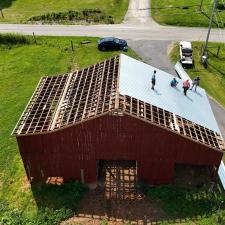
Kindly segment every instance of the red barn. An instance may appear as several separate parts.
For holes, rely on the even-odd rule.
[[[109,160],[136,161],[138,179],[144,179],[153,184],[165,184],[173,182],[175,164],[204,165],[218,168],[224,151],[224,144],[205,92],[202,88],[198,88],[197,92],[189,91],[187,96],[183,96],[182,81],[178,79],[179,83],[176,88],[170,87],[171,75],[124,55],[120,55],[72,73],[63,75],[43,77],[40,81],[32,97],[20,119],[13,133],[16,136],[20,152],[28,178],[34,181],[44,181],[52,177],[61,177],[65,180],[74,179],[82,180],[86,183],[95,182],[97,178],[99,161]],[[156,83],[155,90],[151,90],[151,77],[154,69],[156,72]]]

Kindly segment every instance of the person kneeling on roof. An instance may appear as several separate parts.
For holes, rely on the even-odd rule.
[[[170,83],[171,87],[176,87],[178,83],[178,82],[174,76]]]

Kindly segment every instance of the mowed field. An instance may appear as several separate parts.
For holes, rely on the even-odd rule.
[[[0,225],[5,211],[13,212],[14,209],[21,210],[24,214],[28,214],[32,218],[35,216],[41,216],[41,213],[37,214],[42,207],[53,208],[64,207],[72,202],[73,197],[72,195],[62,200],[65,204],[63,204],[59,198],[65,196],[59,188],[57,192],[49,188],[47,192],[37,186],[32,186],[32,192],[30,186],[26,179],[26,176],[21,158],[18,149],[15,137],[11,137],[11,133],[41,77],[48,75],[54,75],[67,73],[75,69],[85,67],[111,57],[120,52],[101,52],[97,50],[97,38],[80,37],[72,38],[63,37],[59,38],[53,37],[37,37],[37,44],[33,43],[32,38],[27,38],[31,43],[23,44],[19,44],[1,43],[1,35],[0,38],[0,125],[0,216]],[[134,57],[138,57],[130,48],[126,54]],[[79,43],[83,40],[87,40],[91,43],[83,45]],[[40,198],[38,202],[35,201],[34,196],[35,192]],[[72,52],[70,42],[72,39],[75,50]],[[47,195],[52,200],[49,204]],[[61,212],[57,217],[64,216]],[[44,224],[54,224],[52,221]]]
[[[120,23],[123,19],[128,7],[129,0],[70,0],[0,0],[0,7],[3,11],[4,18],[0,17],[0,23],[25,23],[30,17],[48,13],[51,12],[59,12],[70,10],[75,10],[90,9],[97,8],[101,10],[109,16],[113,16],[116,23]]]
[[[152,14],[155,21],[163,25],[187,26],[192,27],[207,27],[209,22],[208,18],[200,12],[200,8],[201,0],[178,0],[180,1],[174,0],[151,0]],[[214,20],[219,26],[219,27],[224,28],[225,18],[225,10],[219,11],[217,10]],[[206,15],[210,16],[212,5],[213,1],[209,0],[202,0],[202,10]],[[224,4],[225,2],[224,0],[218,0],[218,4]],[[216,24],[213,24],[214,27],[218,27]]]

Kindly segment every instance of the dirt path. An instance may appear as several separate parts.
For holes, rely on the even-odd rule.
[[[97,189],[88,192],[82,201],[77,215],[73,217],[68,220],[61,223],[61,225],[73,225],[77,224],[81,225],[100,225],[104,219],[109,221],[108,225],[123,225],[126,221],[130,221],[133,224],[147,224],[153,221],[158,221],[163,220],[166,216],[162,209],[158,206],[156,202],[146,198],[142,195],[138,195],[135,200],[117,200],[111,201],[110,206],[110,211],[108,208],[105,197],[105,192],[103,188],[98,187]]]
[[[105,185],[102,186],[90,191],[84,198],[77,213],[77,215],[62,223],[61,225],[75,224],[90,225],[105,224],[101,221],[108,220],[110,225],[119,225],[126,224],[126,221],[129,221],[133,224],[146,224],[157,221],[166,219],[166,216],[162,209],[158,206],[156,202],[147,198],[137,190],[137,179],[136,166],[135,162],[123,161],[125,162],[117,161],[119,162],[106,161],[102,167],[103,169],[101,173],[104,174],[105,180]]]
[[[150,0],[130,0],[128,10],[125,16],[124,23],[125,24],[140,25],[151,26],[158,26],[158,24],[152,20],[151,16],[150,5]]]

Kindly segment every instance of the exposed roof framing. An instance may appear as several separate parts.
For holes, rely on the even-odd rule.
[[[142,120],[170,130],[195,141],[221,151],[225,150],[223,140],[219,134],[202,126],[197,124],[168,111],[132,97],[119,94],[119,69],[120,57],[116,56],[112,58],[88,67],[70,74],[47,77],[42,78],[28,105],[20,119],[13,133],[15,135],[27,135],[53,131],[68,126],[73,125],[94,117],[108,113],[119,115],[127,114],[133,116]]]
[[[77,72],[72,78],[68,88],[64,99],[62,103],[55,127],[57,128],[78,122],[103,113],[113,110],[115,107],[115,102],[117,90],[118,71],[119,63],[119,56],[116,57],[97,64]]]
[[[16,135],[24,135],[45,132],[51,131],[65,126],[70,125],[115,109],[115,101],[117,92],[119,63],[119,56],[109,59],[73,73],[64,75],[45,77],[42,78],[38,86],[13,132]]]
[[[64,75],[54,76],[48,77],[44,77],[40,80],[39,84],[30,101],[28,104],[26,109],[22,115],[14,131],[14,134],[21,134],[36,133],[41,132],[48,131],[51,124],[54,113],[57,108],[58,104],[68,78],[68,74]]]
[[[181,135],[191,139],[195,141],[211,147],[212,148],[223,151],[225,150],[224,142],[220,134],[217,133],[202,126],[192,122],[170,112],[163,109],[131,97],[129,96],[119,95],[119,112],[133,116],[154,124],[158,126],[163,127]]]

